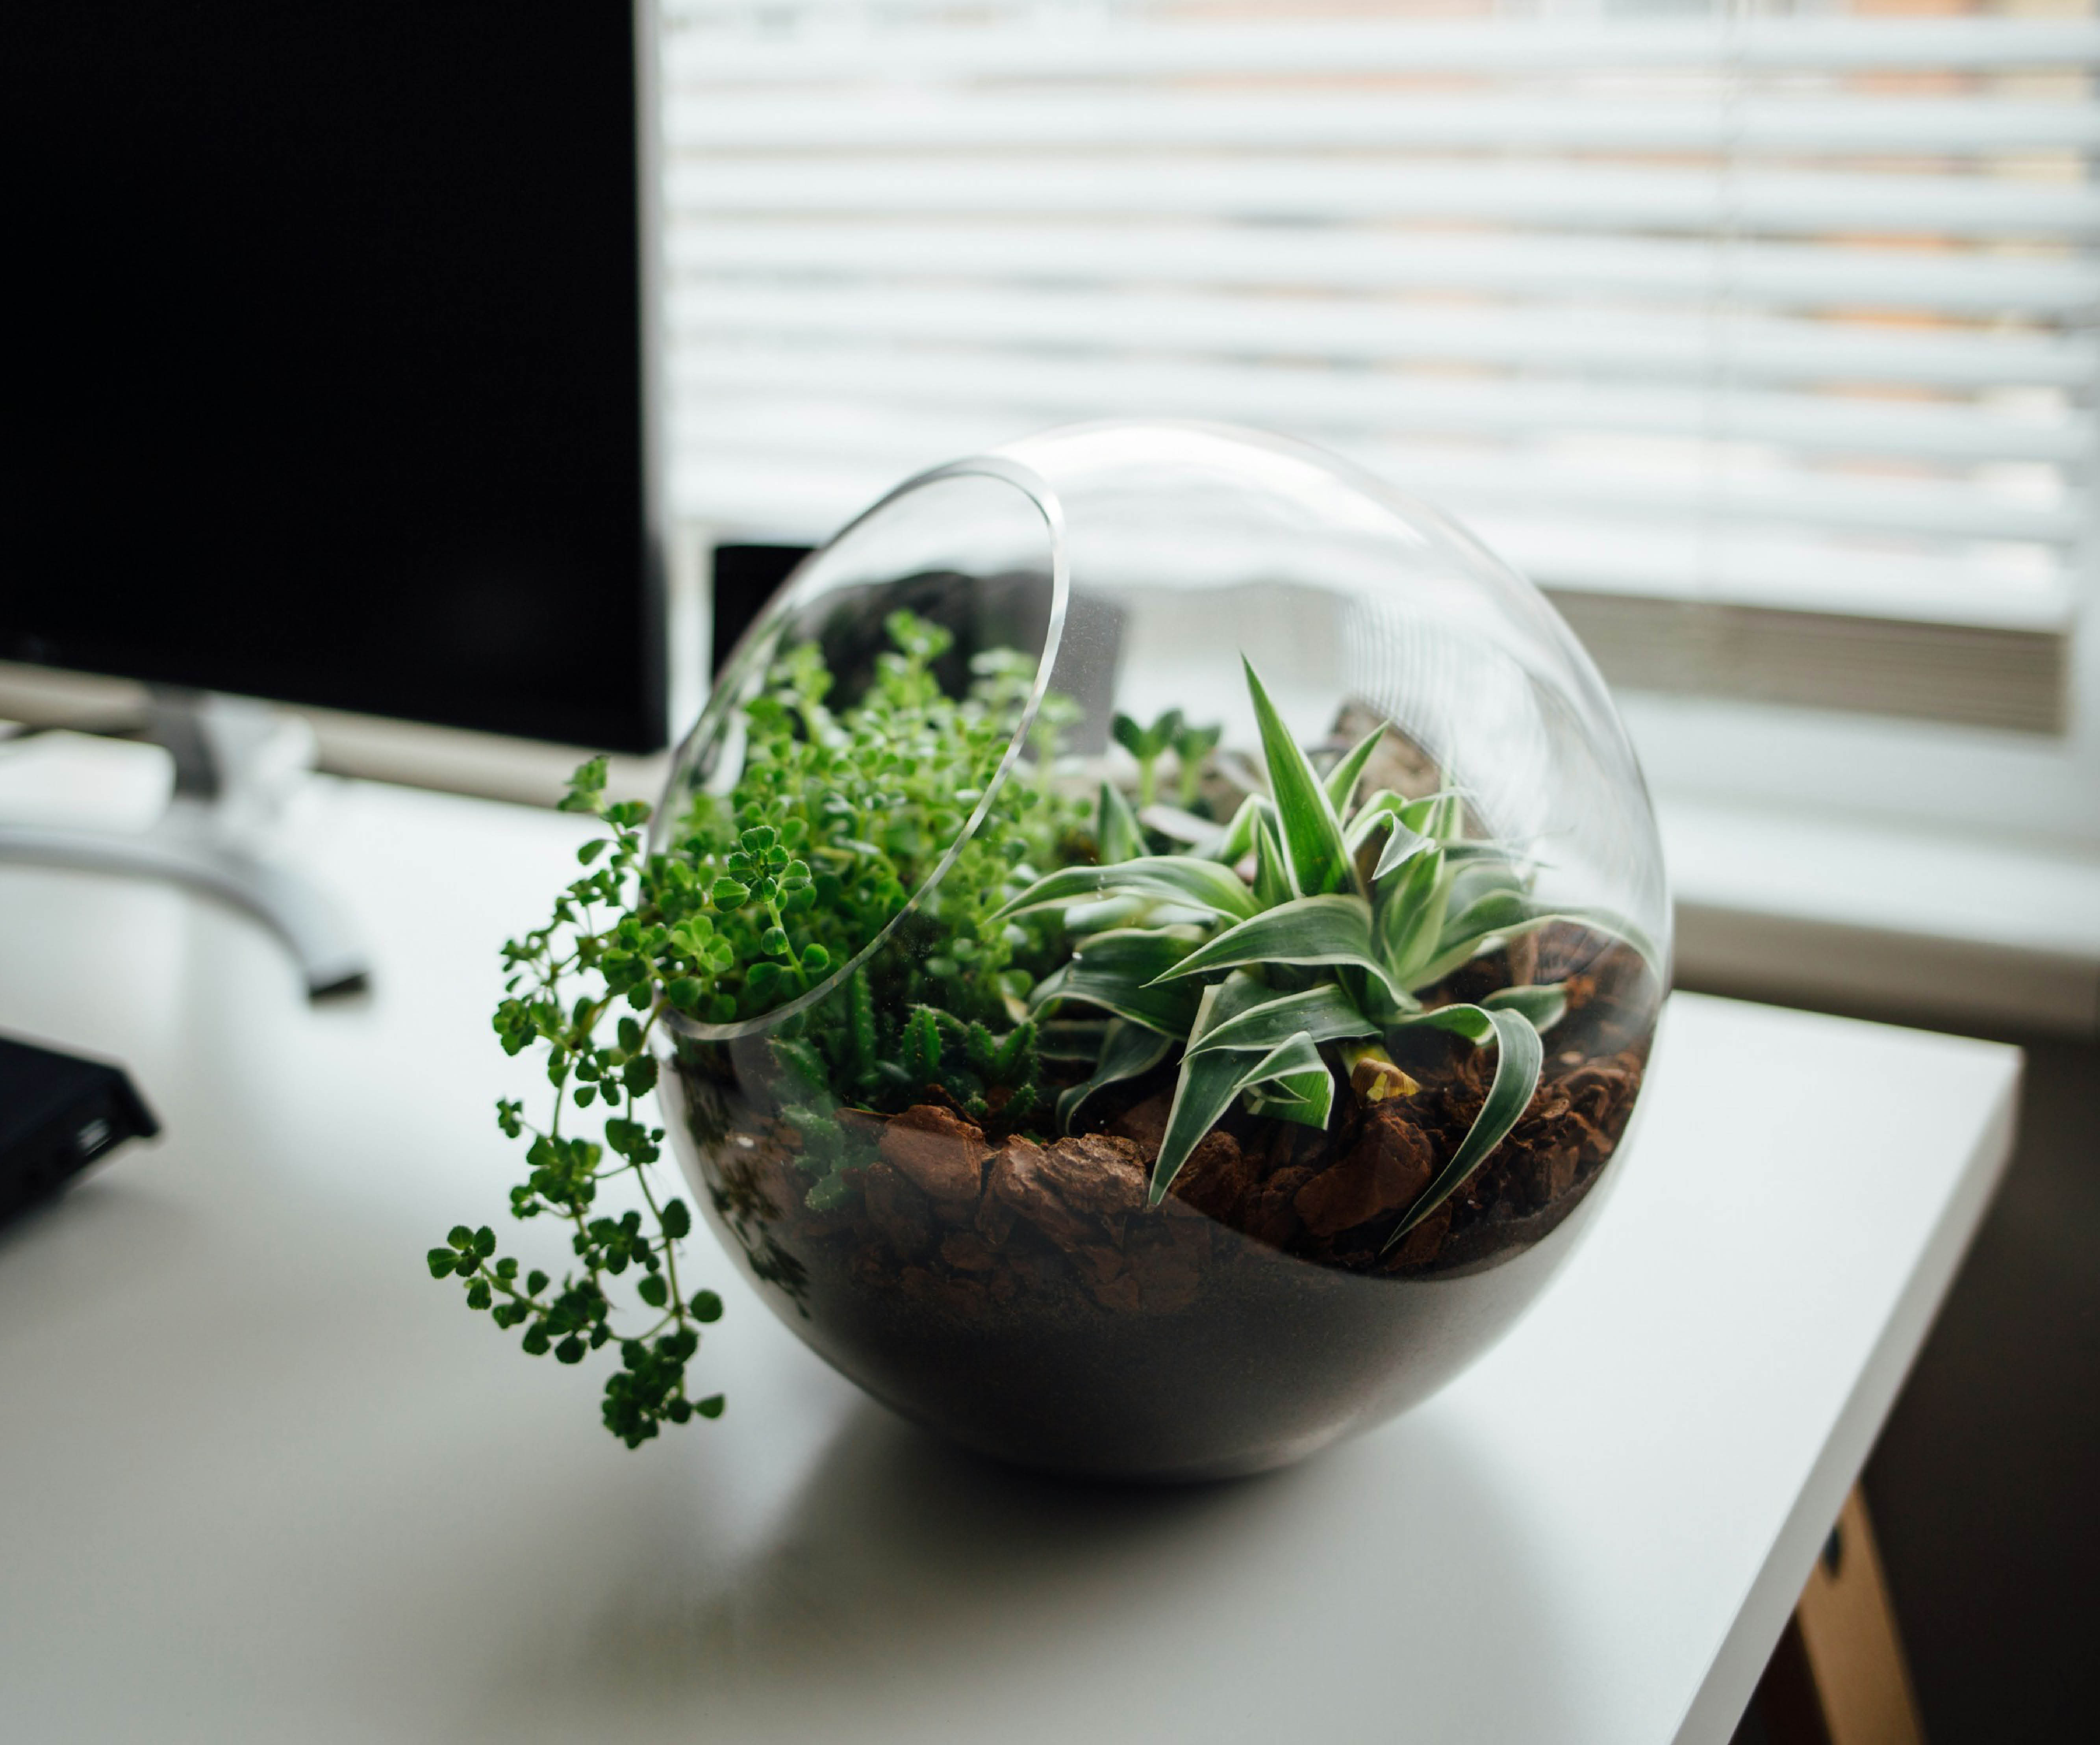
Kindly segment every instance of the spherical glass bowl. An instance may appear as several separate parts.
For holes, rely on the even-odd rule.
[[[1193,1480],[1285,1463],[1425,1398],[1496,1341],[1563,1263],[1614,1177],[1668,983],[1670,913],[1655,823],[1633,752],[1597,673],[1543,596],[1448,519],[1337,459],[1293,442],[1210,425],[1118,422],[1055,431],[920,476],[880,501],[800,568],[746,635],[675,765],[655,846],[779,761],[779,736],[839,737],[855,703],[899,683],[898,624],[918,626],[917,679],[958,699],[979,761],[964,774],[910,745],[821,842],[796,840],[827,903],[849,903],[859,861],[906,833],[921,881],[861,949],[790,963],[770,1011],[672,1014],[660,1046],[671,1140],[708,1216],[773,1306],[815,1350],[880,1400],[968,1446],[1026,1465],[1115,1478]],[[803,709],[790,671],[829,671],[823,702]]]

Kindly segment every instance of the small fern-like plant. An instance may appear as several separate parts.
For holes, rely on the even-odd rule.
[[[1054,693],[1038,706],[1036,752],[986,799],[1033,691],[1035,661],[1010,649],[980,652],[965,696],[945,695],[933,669],[953,641],[940,625],[898,612],[869,690],[849,709],[830,709],[832,677],[815,643],[788,649],[743,712],[745,761],[730,793],[698,795],[662,853],[646,850],[647,804],[607,799],[605,759],[580,767],[562,805],[607,827],[578,850],[583,871],[557,896],[549,922],[504,946],[507,983],[493,1025],[506,1053],[540,1053],[552,1093],[544,1120],[529,1121],[522,1100],[498,1103],[499,1126],[527,1144],[527,1177],[510,1194],[513,1215],[562,1227],[573,1261],[561,1278],[501,1253],[493,1227],[458,1225],[426,1257],[433,1276],[462,1285],[468,1306],[521,1333],[523,1350],[572,1364],[611,1345],[621,1358],[603,1391],[604,1425],[632,1447],[659,1434],[660,1425],[720,1413],[721,1395],[690,1396],[686,1372],[721,1299],[681,1285],[678,1246],[693,1226],[690,1208],[656,1179],[664,1132],[644,1117],[659,1070],[652,1044],[673,1013],[707,1025],[741,1023],[794,1003],[897,925],[909,934],[885,961],[880,1002],[862,968],[836,996],[783,1019],[774,1052],[800,1081],[812,1204],[834,1204],[857,1155],[834,1116],[841,1102],[899,1109],[933,1085],[986,1118],[1017,1118],[1035,1105],[1039,1057],[1024,998],[1065,950],[1046,921],[1007,917],[1008,899],[1083,837],[1084,805],[1061,797],[1049,780],[1057,727],[1072,712]],[[909,904],[982,802],[985,815],[915,914]],[[614,1217],[599,1204],[605,1189],[630,1177],[644,1205]],[[877,1023],[877,1010],[909,1014],[902,1023]],[[624,1288],[641,1306],[638,1318],[616,1300]]]

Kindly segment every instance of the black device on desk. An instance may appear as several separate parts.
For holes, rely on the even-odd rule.
[[[129,1139],[157,1135],[160,1126],[121,1067],[0,1036],[0,1222],[60,1189],[77,1172]]]

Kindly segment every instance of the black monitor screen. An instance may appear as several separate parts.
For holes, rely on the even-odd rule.
[[[0,22],[0,175],[6,382],[0,399],[0,657],[629,750],[664,742],[658,563],[646,520],[636,46],[629,9],[563,0],[19,0]]]

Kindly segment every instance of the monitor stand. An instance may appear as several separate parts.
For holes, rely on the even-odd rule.
[[[311,999],[361,991],[368,979],[365,956],[354,927],[338,903],[302,870],[269,855],[258,844],[280,811],[287,788],[311,763],[311,739],[300,740],[304,729],[262,704],[213,694],[157,688],[150,692],[143,740],[166,749],[174,763],[174,793],[165,815],[145,832],[129,833],[0,823],[0,859],[165,878],[206,892],[249,912],[278,933],[298,962]]]

